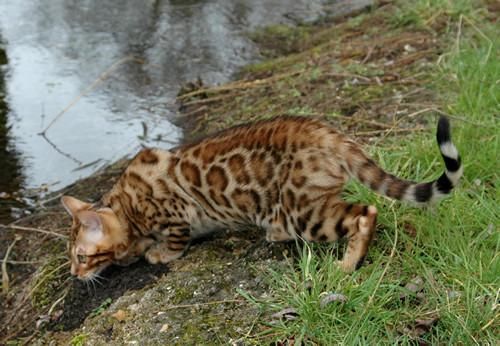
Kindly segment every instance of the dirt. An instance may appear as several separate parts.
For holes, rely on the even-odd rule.
[[[126,267],[113,266],[105,270],[102,274],[103,278],[100,284],[93,285],[74,279],[71,283],[69,291],[61,308],[63,312],[57,323],[52,323],[48,328],[52,330],[72,330],[78,328],[87,317],[94,314],[101,306],[105,306],[110,301],[114,301],[131,291],[143,289],[148,290],[160,280],[171,281],[168,277],[178,275],[171,272],[170,268],[174,267],[176,271],[202,272],[200,262],[207,267],[207,271],[211,272],[215,269],[210,267],[221,261],[226,263],[221,274],[233,278],[246,279],[246,274],[230,275],[227,271],[229,267],[234,266],[238,270],[238,265],[249,257],[256,257],[254,252],[256,248],[270,258],[277,258],[280,254],[276,254],[264,244],[263,236],[259,230],[251,230],[246,232],[225,232],[221,234],[213,234],[202,239],[198,239],[192,244],[188,253],[180,262],[168,265],[151,265],[143,259]],[[224,296],[215,287],[212,295]],[[198,266],[195,269],[193,264],[198,262]],[[216,280],[220,284],[225,280]],[[185,301],[179,297],[178,302]],[[229,261],[236,261],[230,264]],[[281,247],[279,245],[273,249]]]
[[[144,260],[125,267],[112,266],[103,273],[104,278],[101,284],[91,285],[82,281],[74,280],[72,281],[70,290],[64,301],[62,308],[63,313],[58,322],[50,326],[50,329],[55,330],[59,329],[66,330],[72,330],[79,327],[87,316],[110,300],[115,300],[129,290],[137,290],[157,281],[159,277],[168,272],[168,266],[155,266],[147,264]]]

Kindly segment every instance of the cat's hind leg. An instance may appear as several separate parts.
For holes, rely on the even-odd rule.
[[[331,242],[343,237],[347,237],[347,247],[342,260],[338,263],[341,269],[347,272],[352,272],[361,264],[367,254],[368,248],[373,238],[375,231],[377,212],[376,207],[357,204],[350,204],[339,200],[331,199],[324,203],[318,205],[319,210],[313,213],[313,217],[308,221],[303,234],[304,239],[315,242]]]
[[[362,212],[357,216],[353,217],[352,223],[346,225],[344,230],[347,241],[347,247],[342,260],[338,262],[339,267],[346,272],[351,272],[358,268],[362,263],[368,251],[369,246],[374,236],[376,226],[377,210],[375,206],[362,206]]]

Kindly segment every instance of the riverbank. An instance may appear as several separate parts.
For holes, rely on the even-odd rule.
[[[498,38],[494,36],[498,11],[493,2],[460,2],[460,6],[446,1],[383,3],[360,15],[337,23],[325,22],[293,28],[275,25],[253,35],[271,59],[244,69],[235,82],[215,87],[195,86],[178,97],[183,117],[193,123],[192,137],[246,122],[284,114],[322,117],[359,140],[383,167],[405,177],[423,181],[434,177],[442,168],[434,142],[436,114],[450,114],[454,138],[464,159],[465,177],[454,195],[431,210],[393,203],[355,184],[349,185],[349,199],[376,204],[380,211],[378,235],[364,266],[351,276],[340,273],[332,264],[342,246],[306,246],[297,251],[294,244],[267,245],[259,232],[238,233],[230,232],[194,245],[187,255],[167,268],[140,263],[128,268],[114,268],[100,287],[88,287],[69,278],[64,239],[68,219],[56,199],[43,203],[38,213],[15,224],[26,229],[11,228],[2,233],[2,242],[13,244],[6,270],[10,275],[10,288],[2,297],[2,334],[14,344],[33,343],[86,344],[161,343],[196,344],[212,339],[214,344],[346,344],[379,342],[396,343],[494,343],[499,331],[497,298],[499,270],[496,254],[499,242],[496,204],[499,166],[493,155],[499,150],[498,127]],[[121,162],[62,191],[93,201],[111,186],[126,163]],[[28,228],[37,228],[50,232],[45,234]],[[16,235],[24,237],[14,243]]]

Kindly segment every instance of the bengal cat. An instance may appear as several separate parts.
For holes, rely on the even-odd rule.
[[[243,126],[235,127],[197,142],[171,150],[143,149],[131,162],[112,189],[97,204],[90,204],[68,196],[62,198],[63,205],[73,218],[70,241],[71,273],[82,279],[91,279],[111,263],[126,264],[143,254],[150,263],[165,263],[181,257],[193,237],[210,230],[252,224],[265,229],[267,241],[284,241],[298,238],[316,242],[332,242],[341,237],[347,237],[347,249],[338,266],[346,272],[353,271],[363,260],[375,231],[377,212],[376,206],[346,203],[341,198],[341,190],[349,178],[354,177],[376,192],[398,200],[426,203],[448,194],[458,182],[463,170],[457,149],[451,141],[449,123],[445,116],[438,119],[437,140],[445,165],[445,171],[437,180],[425,183],[407,181],[385,172],[353,141],[322,121],[299,117],[280,117]]]

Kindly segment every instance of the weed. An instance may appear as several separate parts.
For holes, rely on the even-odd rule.
[[[70,341],[70,345],[73,346],[82,346],[84,345],[86,340],[88,337],[88,335],[86,334],[76,334]]]
[[[110,306],[112,302],[112,298],[107,298],[95,309],[91,312],[90,316],[97,316],[101,314]]]

